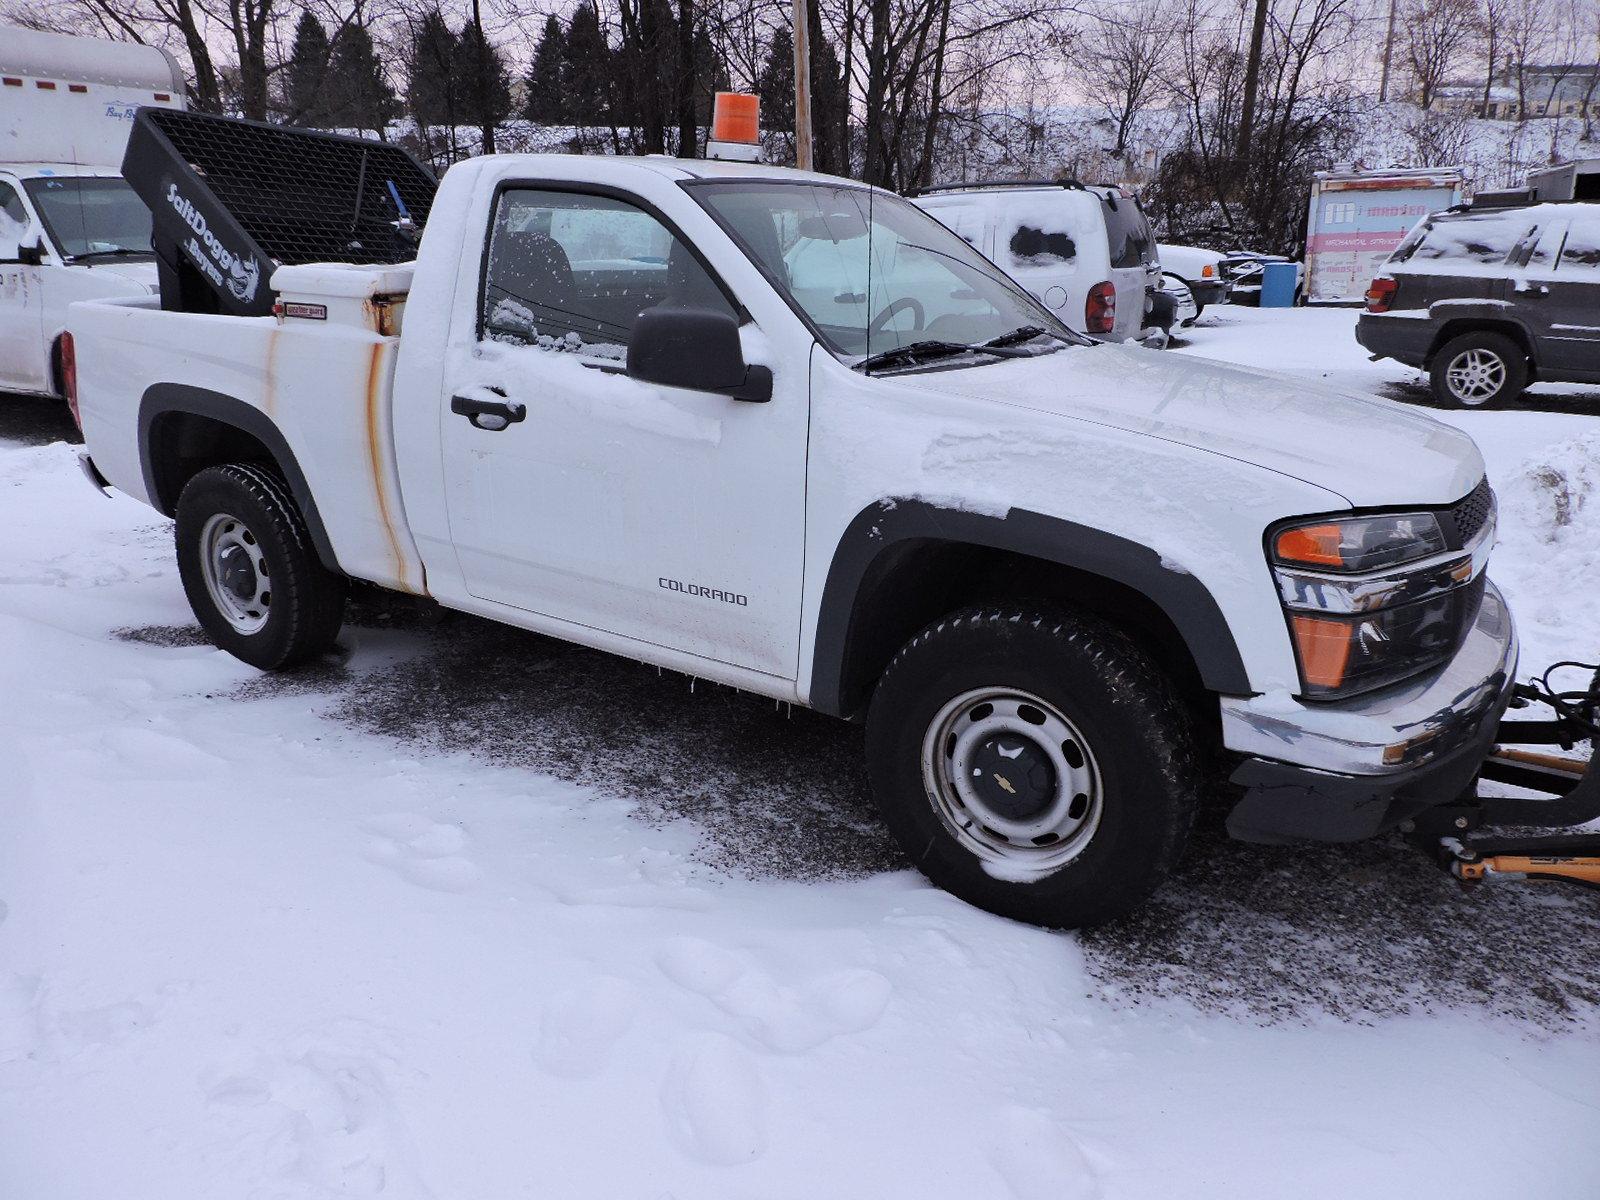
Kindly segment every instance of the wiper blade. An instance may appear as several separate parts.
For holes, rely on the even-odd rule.
[[[122,247],[116,247],[111,249],[97,250],[81,252],[72,256],[74,260],[93,257],[110,256],[153,255],[154,250],[145,250]]]
[[[1043,336],[1048,336],[1069,345],[1076,344],[1058,332],[1037,326],[1023,326],[991,339],[981,344],[982,349],[991,349],[1012,346]]]
[[[879,367],[909,365],[969,353],[981,353],[1003,358],[1033,357],[1028,352],[985,343],[967,344],[935,339],[925,339],[901,345],[870,356],[855,365],[864,372]]]

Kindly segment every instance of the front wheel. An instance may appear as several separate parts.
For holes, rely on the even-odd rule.
[[[1168,681],[1141,648],[1113,627],[1091,616],[1042,604],[969,609],[942,619],[920,632],[891,662],[878,686],[867,718],[868,767],[878,805],[897,843],[930,880],[968,902],[1002,915],[1052,927],[1087,927],[1121,916],[1143,902],[1174,867],[1191,827],[1199,796],[1198,757],[1188,712]]]
[[[1432,390],[1440,403],[1450,408],[1487,406],[1511,400],[1521,394],[1527,384],[1528,366],[1526,355],[1518,344],[1505,335],[1488,331],[1478,331],[1464,334],[1451,340],[1434,356],[1430,369]]]
[[[175,534],[179,569],[185,592],[199,622],[216,645],[249,664],[265,670],[278,670],[302,662],[330,649],[342,623],[347,584],[344,578],[324,568],[316,553],[304,519],[282,477],[257,464],[225,464],[200,470],[184,487],[177,506]]]

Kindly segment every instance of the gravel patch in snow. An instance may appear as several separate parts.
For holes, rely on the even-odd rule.
[[[454,616],[432,629],[412,629],[298,673],[253,678],[235,694],[241,700],[288,694],[328,698],[327,714],[358,729],[401,739],[413,752],[458,753],[624,796],[647,826],[689,821],[700,834],[702,861],[734,876],[774,880],[852,879],[908,868],[877,819],[867,788],[860,731],[825,717],[476,618]],[[1111,926],[1075,935],[1103,1002],[1113,1006],[1179,1004],[1261,1025],[1331,1018],[1358,1023],[1404,1014],[1470,1010],[1552,1029],[1587,1020],[1600,1008],[1600,961],[1570,954],[1572,944],[1600,943],[1600,905],[1586,894],[1539,887],[1489,886],[1467,893],[1397,837],[1345,846],[1265,847],[1232,842],[1221,829],[1229,798],[1224,788],[1202,816],[1179,872],[1142,911]],[[360,606],[355,619],[368,630],[418,621]]]

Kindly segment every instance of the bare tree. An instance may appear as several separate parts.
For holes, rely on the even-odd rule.
[[[1100,99],[1116,131],[1112,154],[1124,157],[1135,121],[1165,85],[1163,77],[1172,44],[1169,26],[1171,17],[1163,0],[1135,0],[1134,4],[1094,12],[1083,46],[1092,60],[1100,65]]]
[[[1552,14],[1549,0],[1506,0],[1503,29],[1503,39],[1508,62],[1511,68],[1517,91],[1517,115],[1519,122],[1528,119],[1528,67],[1538,62],[1547,52],[1552,32]]]
[[[1482,30],[1482,19],[1476,0],[1408,0],[1405,11],[1405,53],[1416,87],[1416,101],[1425,110],[1430,109],[1440,87],[1448,82],[1453,66]]]
[[[1484,40],[1484,81],[1479,114],[1486,118],[1492,116],[1492,91],[1497,70],[1501,62],[1502,29],[1506,15],[1507,0],[1483,0],[1482,15],[1482,29]]]

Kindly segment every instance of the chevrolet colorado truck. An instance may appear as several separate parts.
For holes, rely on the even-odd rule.
[[[1268,374],[1114,345],[1090,345],[957,235],[902,198],[834,177],[738,163],[639,158],[497,155],[456,164],[442,179],[412,264],[277,266],[275,316],[162,310],[156,298],[81,302],[70,313],[74,386],[91,476],[175,518],[177,566],[198,620],[218,646],[267,671],[305,661],[333,644],[350,580],[431,598],[442,605],[862,722],[874,796],[906,856],[940,887],[991,911],[1057,927],[1105,922],[1142,902],[1172,869],[1219,760],[1238,787],[1228,827],[1246,840],[1357,840],[1453,798],[1472,780],[1510,694],[1518,647],[1509,610],[1484,572],[1495,532],[1494,501],[1474,442],[1431,418]],[[215,231],[197,226],[192,254],[224,255]]]

